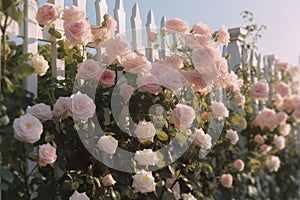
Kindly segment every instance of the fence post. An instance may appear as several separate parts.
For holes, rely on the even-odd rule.
[[[157,34],[160,34],[161,49],[160,54],[161,55],[159,55],[161,59],[165,57],[167,54],[168,56],[167,48],[169,41],[169,36],[166,34],[165,29],[166,16],[164,16],[161,18],[160,25],[160,33]]]
[[[230,37],[230,42],[227,47],[227,53],[230,54],[230,59],[228,59],[228,63],[229,71],[234,70],[240,67],[241,67],[242,61],[242,43],[244,42],[246,35],[247,31],[243,28],[232,28],[234,29],[229,29]]]
[[[132,9],[132,15],[130,19],[131,23],[132,35],[132,41],[133,49],[137,52],[143,54],[145,54],[145,49],[143,48],[142,33],[142,21],[141,19],[139,7],[137,3],[135,3]]]
[[[126,29],[126,14],[124,9],[123,0],[115,0],[114,16],[116,21],[117,21],[117,32],[120,33],[125,33]]]
[[[107,0],[98,0],[96,1],[95,2],[96,18],[96,24],[97,26],[101,26],[102,22],[104,21],[103,17],[107,12],[108,7],[106,1]],[[102,61],[101,60],[101,56],[105,49],[99,45],[97,46],[96,47],[97,55],[96,57],[98,62]]]
[[[147,36],[149,32],[155,32],[157,31],[157,27],[155,21],[154,15],[152,10],[151,9],[148,13],[147,17],[146,28]],[[152,43],[148,40],[147,41],[146,55],[148,59],[148,60],[153,61],[156,59],[158,59],[158,51],[152,47]]]
[[[266,73],[266,79],[269,85],[269,95],[268,104],[270,105],[272,103],[273,93],[273,84],[276,80],[278,78],[277,75],[278,73],[276,71],[276,63],[278,59],[277,58],[275,55],[267,55],[266,57],[265,55],[266,61],[266,66],[265,64],[264,69]]]

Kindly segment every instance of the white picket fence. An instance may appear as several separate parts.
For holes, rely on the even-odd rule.
[[[64,79],[65,75],[65,64],[63,59],[57,59],[57,41],[53,36],[49,34],[47,28],[43,29],[40,27],[35,19],[38,7],[36,0],[26,0],[24,7],[24,23],[19,27],[12,24],[8,30],[9,34],[23,39],[23,49],[24,53],[29,53],[36,54],[38,51],[38,45],[39,41],[51,43],[52,49],[52,76],[58,79]],[[143,44],[143,38],[147,37],[141,28],[146,27],[146,33],[150,31],[156,31],[157,28],[164,29],[165,25],[166,17],[162,16],[160,19],[160,24],[158,28],[156,24],[153,11],[151,9],[147,15],[146,22],[142,22],[142,18],[137,2],[132,8],[130,19],[130,28],[132,38],[126,38],[131,41],[134,49],[141,53],[144,53],[150,61],[164,57],[166,53],[164,50],[166,46],[166,41],[170,40],[174,40],[174,38],[167,38],[160,43],[160,51],[153,48],[151,43]],[[234,70],[239,67],[242,68],[241,61],[243,52],[241,47],[246,35],[246,31],[242,28],[229,29],[231,40],[229,44],[224,50],[223,54],[227,53],[231,55],[230,59],[228,60],[229,70]],[[275,55],[264,56],[260,55],[257,60],[252,51],[249,62],[254,66],[255,66],[259,73],[264,73],[264,78],[276,76],[276,64],[277,60]],[[126,25],[126,19],[127,13],[125,12],[123,0],[115,0],[115,6],[113,10],[113,14],[109,13],[118,21],[117,33],[125,33],[129,26]],[[108,7],[106,0],[95,0],[96,25],[100,26],[103,20],[103,15],[107,13]],[[36,96],[37,96],[38,90],[37,82],[38,78],[36,75],[32,75],[26,79],[25,88]],[[83,11],[92,12],[90,7],[86,10],[87,0],[73,0],[73,4]],[[96,49],[97,54],[96,56],[99,60],[104,50],[99,47],[91,47]],[[64,0],[53,0],[54,3],[64,9],[65,5]],[[63,32],[63,23],[58,20],[55,25],[56,29]],[[32,170],[34,163],[28,162],[28,171]],[[253,82],[257,79],[251,76],[249,81]],[[169,37],[167,36],[161,35],[161,37]],[[269,94],[273,94],[271,90]]]

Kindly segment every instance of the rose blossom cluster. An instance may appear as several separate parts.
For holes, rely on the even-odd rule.
[[[265,128],[266,128],[272,131],[280,125],[284,125],[285,124],[288,117],[288,115],[284,112],[281,111],[281,112],[276,113],[275,110],[267,108],[262,109],[255,118],[253,122],[254,125],[259,126],[262,130]]]

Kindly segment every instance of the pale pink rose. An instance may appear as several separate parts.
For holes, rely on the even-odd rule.
[[[228,44],[230,41],[230,35],[227,29],[223,26],[219,29],[218,34],[218,39],[217,43],[221,45],[228,45]]]
[[[196,49],[200,46],[202,46],[213,47],[214,43],[214,41],[210,38],[205,35],[195,34],[187,34],[183,36],[183,38],[185,46],[186,46],[191,49]]]
[[[212,139],[213,138],[209,135],[204,133],[205,132],[201,129],[196,129],[195,132],[196,134],[194,139],[195,143],[203,149],[210,149],[212,145],[211,141]]]
[[[104,15],[105,27],[113,33],[117,30],[117,21],[110,16],[111,15],[106,14]]]
[[[56,101],[53,107],[53,116],[58,118],[65,119],[69,117],[67,116],[72,116],[71,104],[72,102],[70,97],[59,97]]]
[[[300,121],[300,105],[297,105],[294,110],[292,114],[292,116],[295,121],[295,122],[299,123]]]
[[[229,116],[229,112],[226,107],[223,103],[224,102],[219,102],[213,101],[211,104],[210,109],[211,107],[212,113],[218,118],[216,119],[221,120]]]
[[[167,177],[165,186],[170,189],[171,189],[176,200],[179,200],[180,198],[180,186],[178,180],[177,182],[175,177],[171,177],[173,178],[168,178]],[[175,182],[176,180],[176,184]]]
[[[196,115],[195,111],[192,107],[185,105],[181,104],[177,104],[175,109],[171,112],[171,118],[177,128],[182,129],[186,129],[190,128],[193,122],[196,117]]]
[[[123,68],[124,66],[124,71],[127,72],[135,74],[140,74],[148,72],[151,68],[151,62],[147,60],[147,58],[145,56],[141,55],[135,55],[137,56],[133,57],[127,59],[123,62],[122,63]]]
[[[207,80],[205,79],[204,74],[199,74],[201,73],[197,70],[194,70],[190,71],[180,70],[180,72],[189,84],[193,89],[195,91],[201,91],[199,92],[204,93],[208,92],[209,88],[208,89],[209,84]]]
[[[39,152],[38,161],[40,166],[46,166],[48,164],[52,164],[56,161],[57,157],[56,152],[56,148],[52,146],[48,143],[47,144],[39,145]]]
[[[267,82],[265,81],[267,80],[263,80],[259,81],[255,83],[254,82],[250,89],[250,95],[256,100],[266,100],[268,99],[269,87]]]
[[[276,147],[280,150],[284,149],[285,147],[285,138],[283,136],[279,136],[275,135],[274,138],[274,143]]]
[[[34,143],[38,141],[43,131],[43,126],[42,124],[37,118],[30,114],[27,114],[20,117],[21,118],[16,118],[13,123],[14,135],[14,136],[17,140],[30,143]]]
[[[239,142],[239,137],[236,131],[235,131],[231,129],[230,129],[226,131],[226,135],[225,137],[231,141],[229,142],[233,145],[237,144],[238,140]]]
[[[77,6],[73,6],[71,7],[66,7],[66,9],[64,10],[62,19],[64,20],[64,23],[68,23],[70,22],[82,20],[86,20],[86,15],[84,11],[80,11]]]
[[[277,109],[282,110],[282,108],[284,100],[282,96],[281,95],[276,93],[274,96],[274,104]]]
[[[66,42],[70,48],[76,45],[86,45],[93,40],[93,36],[91,31],[91,27],[87,20],[80,20],[78,21],[72,21],[64,24],[64,27],[66,39]]]
[[[195,67],[204,68],[202,67],[209,68],[214,68],[216,59],[216,50],[212,48],[204,46],[200,46],[192,52],[192,60]]]
[[[280,125],[279,128],[279,132],[282,136],[286,136],[290,134],[291,130],[291,125],[289,124],[282,124],[284,125]]]
[[[276,114],[274,110],[268,108],[264,108],[263,110],[259,112],[257,116],[256,116],[254,120],[254,124],[255,124],[261,128],[261,129],[268,128],[272,130],[278,125],[276,121]]]
[[[78,191],[76,189],[75,192],[71,195],[73,196],[70,196],[69,200],[90,200],[90,199],[86,194],[86,192],[80,193],[76,192]]]
[[[145,166],[152,165],[152,166],[156,165],[156,164],[158,160],[158,158],[156,152],[152,152],[154,151],[151,149],[144,149],[141,151],[136,151],[134,158],[134,160],[136,160],[139,165]]]
[[[277,65],[277,69],[280,71],[285,71],[288,67],[289,64],[286,62],[278,62]]]
[[[148,74],[138,76],[137,81],[138,89],[139,87],[138,91],[143,92],[147,92],[151,94],[155,94],[159,92],[160,90],[160,82],[158,78],[152,74],[148,73]]]
[[[273,171],[277,172],[280,167],[280,160],[278,156],[271,156],[271,157],[268,164],[268,168],[270,172],[274,172]]]
[[[177,18],[172,18],[174,19],[167,20],[165,23],[166,32],[169,33],[186,33],[188,30],[189,29],[188,24],[187,22]]]
[[[234,100],[236,104],[240,106],[244,105],[246,100],[245,96],[240,93],[238,93],[234,95]]]
[[[170,90],[175,93],[175,92],[184,86],[184,83],[183,83],[181,74],[179,72],[172,69],[173,70],[168,70],[168,71],[159,75],[159,77],[158,77],[162,86]]]
[[[118,139],[117,141],[114,137],[110,136],[102,136],[98,141],[97,145],[100,150],[106,153],[111,155],[115,154],[118,146]]]
[[[139,122],[134,132],[138,139],[141,143],[148,141],[154,142],[153,141],[153,139],[156,133],[156,130],[154,126],[151,122],[148,122],[144,120],[145,121],[139,121]]]
[[[154,32],[150,32],[152,31],[148,32],[147,37],[148,35],[148,41],[152,43],[156,42],[157,38],[157,34]]]
[[[244,170],[244,166],[245,166],[244,162],[240,159],[236,159],[238,160],[235,160],[234,165],[235,168],[240,172]]]
[[[155,111],[157,115],[162,115],[164,113],[164,109],[163,106],[156,106]]]
[[[292,109],[294,109],[298,106],[300,106],[300,95],[292,95],[288,97],[291,99]]]
[[[103,185],[106,186],[111,186],[115,184],[116,182],[112,176],[111,174],[107,174],[102,180]]]
[[[276,121],[277,125],[281,125],[285,124],[285,123],[288,118],[288,115],[284,112],[282,111],[276,114]]]
[[[300,96],[296,95],[291,95],[283,98],[282,109],[288,111],[286,112],[290,112],[295,109],[296,106],[300,105]]]
[[[229,72],[228,74],[228,65],[227,60],[223,57],[218,58],[220,59],[216,59],[215,65],[216,65],[217,72],[221,79],[225,81],[227,76],[228,76]]]
[[[170,66],[169,66],[162,60],[158,60],[154,62],[153,61],[152,66],[151,73],[157,76],[166,72],[172,71],[172,67],[171,69]]]
[[[134,92],[134,88],[132,86],[128,85],[122,85],[120,89],[120,94],[124,101],[128,101]]]
[[[46,3],[42,5],[38,10],[36,18],[38,23],[41,25],[43,25],[50,26],[59,16],[61,9],[53,4],[47,3]]]
[[[267,152],[271,151],[272,147],[266,144],[262,144],[264,145],[260,145],[262,146],[260,147],[263,151]]]
[[[256,136],[255,134],[254,141],[259,144],[263,144],[265,141],[263,137],[259,134],[257,134]]]
[[[298,77],[300,73],[300,67],[298,66],[291,66],[288,68],[288,72],[293,79]]]
[[[107,69],[103,71],[99,80],[100,85],[104,88],[107,88],[113,86],[115,83],[115,78],[116,76],[115,71],[114,71]]]
[[[155,187],[156,185],[154,177],[152,176],[152,172],[148,172],[143,169],[142,170],[136,173],[132,178],[133,178],[133,182],[132,187],[136,189],[137,192],[143,193],[147,193],[155,191]]]
[[[99,63],[93,60],[89,59],[82,62],[83,63],[78,64],[78,78],[85,80],[99,80],[100,77],[104,70],[101,68]]]
[[[225,79],[226,87],[231,91],[235,93],[240,93],[240,88],[241,88],[243,84],[243,80],[238,78],[238,76],[232,71],[229,73],[228,73],[227,77]]]
[[[166,56],[163,60],[163,64],[174,69],[180,69],[184,66],[183,63],[184,61],[181,56],[177,55],[178,54],[173,54],[169,56]]]
[[[231,174],[223,174],[221,177],[221,183],[224,187],[229,188],[233,187],[232,186],[233,180],[233,178]]]
[[[49,68],[48,61],[46,60],[45,59],[42,55],[35,54],[31,59],[31,63],[34,70],[36,74],[38,74],[40,76],[44,76]]]
[[[200,22],[200,23],[197,24],[192,26],[193,33],[198,34],[205,35],[209,37],[211,37],[211,30],[208,25]]]
[[[111,38],[112,36],[111,30],[110,32],[106,27],[91,26],[91,32],[93,36],[93,41],[102,43],[103,42]]]
[[[31,107],[29,107],[26,109],[26,113],[29,114],[30,114],[38,118],[39,120],[44,121],[50,120],[54,117],[53,116],[50,106],[43,103],[39,103]]]
[[[90,97],[85,94],[78,92],[78,93],[71,96],[71,104],[70,102],[72,112],[72,116],[74,120],[80,120],[87,121],[88,119],[93,117],[95,112],[96,107],[93,101]]]
[[[185,193],[181,195],[182,199],[185,200],[198,200],[190,193],[185,194],[187,193]]]
[[[276,87],[276,92],[280,94],[282,97],[289,96],[291,93],[291,91],[289,87],[286,83],[282,82],[281,82],[277,84]]]

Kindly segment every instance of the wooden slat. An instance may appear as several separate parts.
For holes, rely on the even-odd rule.
[[[86,0],[73,0],[73,4],[78,7],[78,9],[82,11],[87,12],[86,7]]]
[[[130,19],[131,21],[132,37],[132,41],[133,49],[137,52],[143,54],[145,54],[145,49],[143,48],[142,33],[142,19],[141,19],[139,7],[137,3],[136,2],[132,9],[132,15]]]
[[[117,32],[120,33],[125,33],[126,29],[126,13],[124,9],[123,0],[115,0],[114,17],[118,24],[117,28]]]
[[[108,7],[106,1],[107,0],[97,0],[95,3],[96,19],[97,26],[101,26],[102,23],[104,19],[103,18],[104,14],[108,13],[107,12]],[[95,47],[97,52],[96,56],[98,61],[101,61],[101,56],[103,52],[104,54],[105,49],[99,46],[97,46]]]
[[[161,59],[165,57],[165,56],[168,55],[168,51],[169,53],[168,49],[169,37],[165,32],[165,28],[166,16],[164,16],[161,18],[160,25],[160,33],[159,33],[160,35],[159,40],[160,38],[160,43],[161,47],[160,48],[161,50],[159,55]]]
[[[157,32],[157,27],[155,21],[154,15],[152,10],[151,10],[148,12],[146,24],[146,28],[147,34],[150,32]],[[153,49],[152,47],[152,43],[148,40],[147,44],[146,53],[147,58],[151,61],[153,61],[159,58],[157,49]]]

